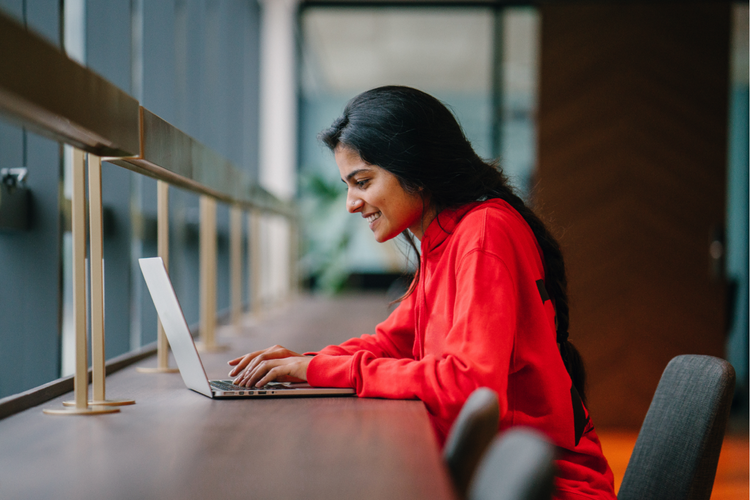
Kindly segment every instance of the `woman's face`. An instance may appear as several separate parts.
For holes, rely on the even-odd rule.
[[[359,213],[366,219],[378,242],[383,242],[395,237],[408,228],[420,241],[424,230],[432,219],[423,214],[425,204],[419,195],[406,192],[395,176],[383,168],[364,162],[356,151],[341,145],[335,149],[335,160],[339,168],[342,180],[347,184],[347,208],[350,213]]]

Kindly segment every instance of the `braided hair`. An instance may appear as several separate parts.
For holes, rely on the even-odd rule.
[[[356,151],[363,161],[386,170],[395,176],[404,190],[409,193],[425,194],[432,210],[436,213],[480,200],[499,198],[511,205],[524,219],[530,227],[542,251],[545,267],[545,287],[555,306],[557,331],[557,341],[563,362],[581,399],[585,402],[585,370],[580,355],[568,338],[569,312],[565,266],[560,246],[541,220],[515,193],[496,162],[487,162],[476,154],[450,110],[436,98],[416,89],[400,86],[387,86],[370,90],[357,96],[348,103],[342,115],[318,136],[332,151],[341,145]],[[408,230],[402,234],[416,252],[416,246]],[[414,279],[404,298],[413,292],[418,280]],[[417,260],[417,277],[421,270]]]

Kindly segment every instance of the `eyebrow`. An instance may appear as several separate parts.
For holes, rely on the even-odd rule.
[[[362,168],[354,171],[350,173],[346,176],[346,179],[342,179],[342,180],[345,184],[355,176],[360,173],[369,171],[370,170],[366,168]]]

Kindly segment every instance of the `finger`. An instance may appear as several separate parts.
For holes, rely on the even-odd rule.
[[[280,365],[271,369],[261,378],[254,384],[257,387],[263,387],[268,383],[283,377],[283,376],[288,375],[289,367],[285,365]]]
[[[252,365],[246,367],[244,371],[232,382],[235,384],[241,386],[245,386],[249,387],[253,384],[251,382],[253,378],[254,373],[262,366],[263,361],[258,361],[258,358],[263,355],[259,355],[259,356],[253,359]]]
[[[232,377],[241,372],[244,368],[244,366],[239,364],[242,362],[242,358],[239,359],[230,361],[229,364],[235,367],[230,370],[228,376]]]
[[[264,386],[268,383],[275,380],[275,374],[274,376],[275,369],[270,371],[264,376],[264,377],[257,382],[256,382],[255,386],[260,388]]]
[[[279,381],[288,381],[303,382],[307,380],[307,368],[310,362],[310,357],[299,356],[281,359],[265,363],[263,367],[267,374],[258,377],[260,372],[254,373],[252,378],[248,382],[249,386],[253,385],[261,387],[274,380]],[[257,376],[258,380],[254,381]]]
[[[276,359],[282,359],[292,357],[303,357],[299,354],[289,350],[279,345],[275,345],[262,351],[257,351],[236,359],[242,360],[228,375],[237,378],[232,382],[236,385],[245,386],[249,386],[253,385],[254,375],[261,363]]]
[[[257,351],[255,352],[246,354],[237,358],[233,359],[229,361],[228,362],[229,365],[234,366],[239,364],[246,360],[262,351]]]
[[[234,384],[242,386],[245,386],[247,381],[252,373],[251,370],[245,369],[245,371],[241,372],[235,379],[233,382]]]
[[[229,376],[234,376],[246,367],[252,360],[255,357],[264,351],[254,351],[256,352],[249,353],[241,357],[234,359],[228,362],[232,366],[236,367],[230,371]]]
[[[239,361],[235,367],[229,372],[228,376],[232,377],[233,376],[237,375],[239,373],[244,369],[247,364],[247,362]]]
[[[248,359],[252,359],[252,357],[256,356],[264,352],[266,350],[257,350],[259,351],[254,351],[228,361],[228,364],[233,365],[237,364],[244,360]]]
[[[252,369],[248,368],[241,374],[240,379],[239,385],[248,387],[252,387],[257,380],[261,378],[268,371],[263,362]]]
[[[248,379],[247,381],[248,387],[262,387],[265,383],[265,382],[261,384],[260,381],[264,379],[270,381],[274,379],[272,375],[269,379],[269,373],[275,370],[277,366],[283,362],[283,360],[270,360],[259,364]]]
[[[280,376],[285,373],[283,367],[288,364],[288,359],[276,359],[272,360],[266,361],[258,365],[255,371],[253,371],[246,382],[248,387],[256,386],[257,387],[262,387],[266,383],[275,379],[276,376]],[[269,375],[272,371],[274,375]],[[265,382],[260,382],[265,379]]]
[[[234,384],[240,386],[244,386],[246,385],[246,381],[249,374],[248,374],[244,372],[232,381]]]
[[[279,345],[275,345],[263,351],[252,359],[245,370],[252,373],[257,367],[261,363],[268,360],[274,359],[285,358],[296,354]]]

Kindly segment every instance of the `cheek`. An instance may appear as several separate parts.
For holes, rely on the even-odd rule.
[[[402,199],[397,203],[392,204],[390,208],[389,217],[391,225],[391,230],[397,235],[403,231],[410,228],[416,224],[421,220],[422,210],[421,200],[415,201],[411,199]]]
[[[409,222],[412,223],[420,219],[422,215],[423,210],[423,206],[421,198],[409,198],[404,201],[402,210]]]
[[[393,212],[394,208],[392,200],[388,195],[388,189],[379,189],[376,191],[370,192],[369,196],[365,196],[365,200],[368,204],[377,209],[385,214],[389,214]]]

